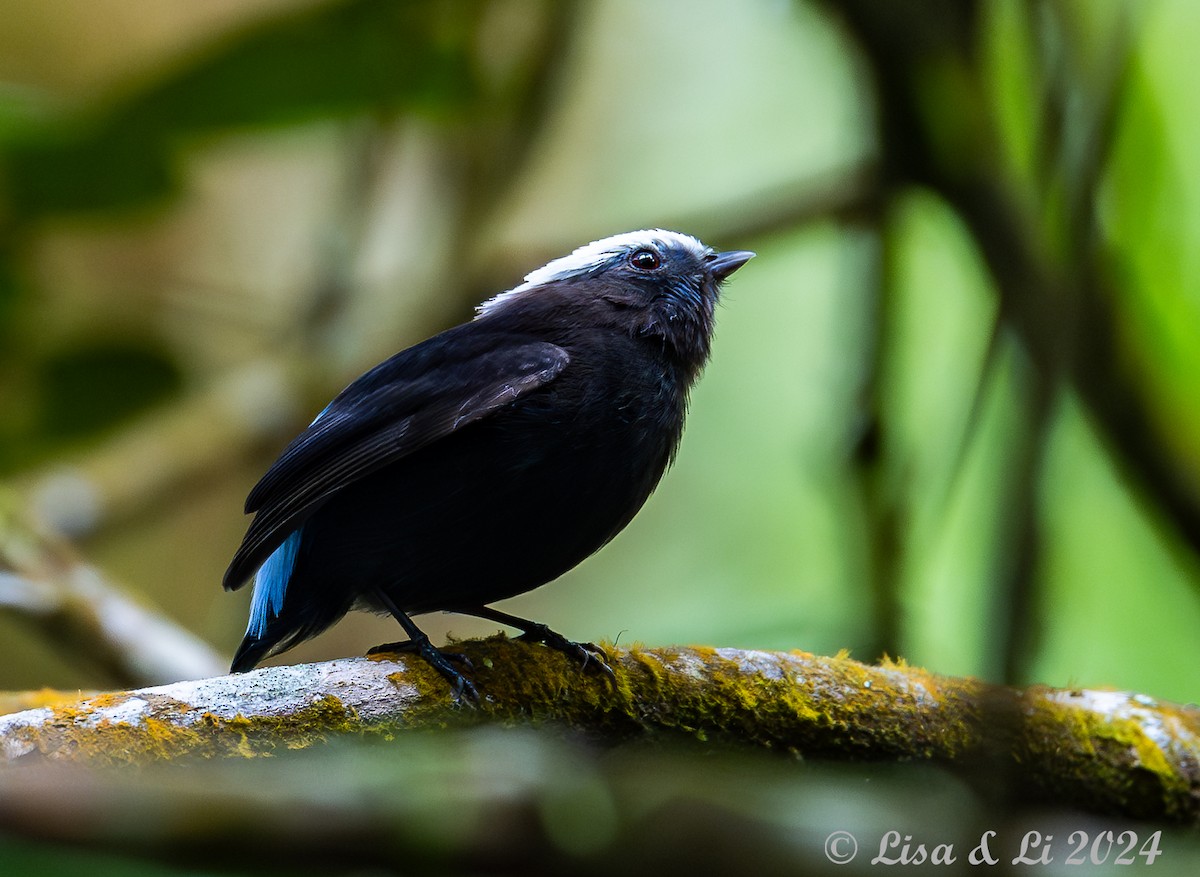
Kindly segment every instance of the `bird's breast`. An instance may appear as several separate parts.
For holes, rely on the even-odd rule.
[[[602,546],[630,522],[654,489],[670,461],[682,429],[685,390],[672,374],[640,350],[615,347],[590,356],[587,351],[572,351],[570,364],[557,378],[498,411],[393,464],[339,493],[306,526],[320,559],[311,562],[314,578],[357,582],[355,590],[368,590],[368,584],[384,582],[399,605],[416,612],[498,600],[552,580]]]

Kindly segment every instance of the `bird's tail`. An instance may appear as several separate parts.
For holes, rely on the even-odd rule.
[[[277,638],[266,637],[262,638],[247,633],[243,639],[235,654],[230,669],[230,673],[240,673],[249,671],[255,668],[258,663],[276,651]]]

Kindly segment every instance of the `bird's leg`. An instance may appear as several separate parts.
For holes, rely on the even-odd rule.
[[[375,593],[382,604],[398,621],[409,637],[407,642],[390,644],[372,649],[369,654],[381,651],[403,651],[417,654],[447,679],[453,687],[453,692],[456,699],[461,699],[463,695],[472,701],[478,701],[478,694],[474,685],[460,672],[452,666],[451,659],[459,659],[470,668],[470,664],[465,655],[443,653],[432,644],[427,636],[381,589]]]
[[[549,628],[545,624],[524,619],[486,606],[468,608],[458,608],[453,611],[486,619],[523,631],[517,639],[522,641],[540,643],[559,651],[578,661],[582,669],[593,668],[605,674],[610,682],[615,683],[616,679],[614,672],[607,662],[607,656],[601,648],[590,642],[578,643],[570,640]]]

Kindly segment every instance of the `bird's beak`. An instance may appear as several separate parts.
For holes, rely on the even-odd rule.
[[[756,255],[753,251],[728,251],[719,253],[714,253],[707,257],[706,266],[714,278],[718,281],[722,281]]]

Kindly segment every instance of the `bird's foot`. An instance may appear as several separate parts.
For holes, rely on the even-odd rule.
[[[578,662],[582,670],[592,670],[602,673],[610,684],[615,684],[616,676],[608,662],[606,654],[603,649],[593,643],[587,642],[580,643],[569,640],[541,623],[534,623],[527,628],[515,639],[525,642],[540,643],[565,654]]]
[[[460,702],[464,697],[473,702],[479,702],[478,692],[472,682],[452,664],[457,664],[470,671],[474,666],[466,654],[457,652],[445,652],[432,645],[428,638],[423,635],[417,639],[381,644],[368,650],[367,655],[395,653],[416,654],[433,667],[451,684],[455,700]]]

